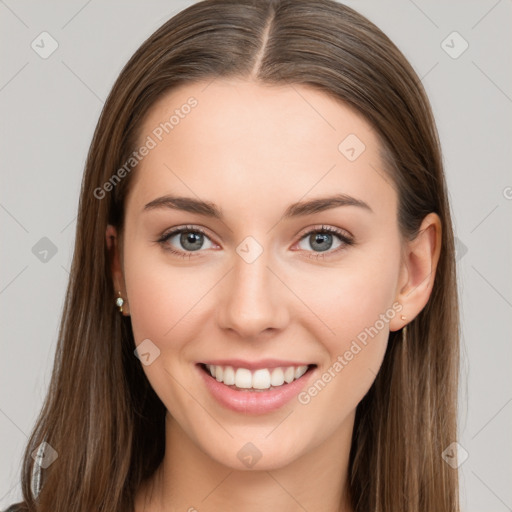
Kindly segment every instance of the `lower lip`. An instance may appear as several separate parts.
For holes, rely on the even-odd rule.
[[[208,373],[204,369],[201,365],[196,365],[207,387],[215,399],[222,405],[237,412],[256,414],[262,414],[274,411],[280,408],[293,399],[305,386],[310,377],[314,372],[316,367],[310,368],[304,375],[290,383],[275,388],[267,391],[239,391],[224,384],[219,382]]]

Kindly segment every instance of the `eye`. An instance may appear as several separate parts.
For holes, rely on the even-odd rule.
[[[210,241],[211,246],[205,248],[212,248],[213,244],[210,239],[202,229],[196,226],[182,226],[184,227],[179,227],[163,234],[157,241],[158,243],[162,244],[165,249],[172,253],[184,258],[187,257],[191,257],[193,252],[201,252],[199,251],[204,245],[205,239]],[[172,246],[178,246],[178,250],[173,249]]]
[[[314,251],[320,254],[312,254],[307,257],[311,258],[322,258],[329,257],[334,254],[339,252],[349,246],[354,245],[354,240],[346,231],[328,226],[322,226],[309,231],[300,239],[299,244],[304,241],[313,248]],[[338,237],[338,244],[334,246],[334,250],[330,250],[333,246],[333,239]]]
[[[205,240],[209,241],[211,245],[205,249],[214,247],[214,245],[204,230],[197,226],[191,226],[190,225],[175,228],[163,234],[157,241],[169,252],[183,258],[188,258],[192,257],[194,252],[201,252],[200,249],[204,249]],[[355,243],[354,239],[346,231],[336,228],[322,225],[306,232],[300,239],[299,244],[305,240],[313,249],[318,254],[311,254],[307,256],[310,258],[324,258],[336,253]],[[333,238],[338,238],[338,244],[332,251],[333,243]],[[307,248],[301,247],[301,249],[308,251]],[[178,251],[172,248],[178,246]]]

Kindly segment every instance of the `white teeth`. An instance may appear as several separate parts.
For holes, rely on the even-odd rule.
[[[294,380],[295,374],[295,368],[293,367],[287,367],[284,372],[284,378],[285,382],[290,383]]]
[[[227,385],[234,385],[235,383],[235,372],[232,366],[227,366],[224,368],[223,383]]]
[[[252,378],[252,387],[256,389],[269,389],[271,381],[270,377],[270,373],[268,369],[258,369],[253,373]]]
[[[282,369],[283,368],[278,367],[278,368],[273,369],[271,377],[271,385],[275,387],[284,384],[284,373]]]
[[[280,386],[285,383],[290,383],[304,375],[308,369],[308,365],[298,366],[280,367],[269,369],[264,368],[253,371],[243,368],[234,369],[232,366],[206,365],[209,372],[217,381],[222,382],[228,386],[234,386],[244,389],[257,389],[262,390]]]
[[[295,371],[295,379],[297,379],[301,377],[307,370],[308,367],[306,366],[299,366],[301,367],[297,367]]]
[[[236,387],[243,388],[252,388],[252,376],[250,370],[243,368],[238,368],[235,374],[235,383]]]

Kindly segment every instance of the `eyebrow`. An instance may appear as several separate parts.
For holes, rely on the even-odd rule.
[[[306,201],[294,203],[288,206],[281,219],[286,219],[318,213],[326,210],[344,206],[354,206],[359,207],[373,213],[373,211],[367,203],[361,200],[345,194],[338,194],[330,196],[318,198]],[[225,220],[221,209],[213,203],[190,197],[166,195],[156,198],[145,205],[143,211],[148,211],[156,209],[164,208],[180,210],[205,216],[221,220]]]

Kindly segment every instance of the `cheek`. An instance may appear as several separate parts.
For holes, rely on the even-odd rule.
[[[352,264],[348,262],[338,269],[331,268],[321,276],[312,272],[296,277],[295,283],[301,283],[297,289],[300,296],[308,299],[303,301],[316,316],[322,330],[317,330],[317,334],[323,333],[320,339],[324,339],[332,354],[343,349],[346,343],[377,323],[378,330],[388,331],[390,316],[396,312],[392,307],[395,297],[398,269],[395,258],[390,257],[387,261],[366,261],[362,258]],[[387,315],[384,326],[380,321],[382,315]]]
[[[317,315],[315,332],[329,355],[320,370],[321,380],[313,394],[317,393],[325,387],[330,389],[316,402],[325,406],[344,407],[355,407],[367,392],[380,368],[387,346],[390,322],[399,314],[400,305],[394,303],[398,274],[397,255],[389,255],[378,260],[372,259],[358,258],[357,264],[349,265],[338,271],[330,269],[328,284],[322,288],[318,286],[319,280],[306,281],[303,290],[309,288],[316,291],[309,294],[309,306]],[[312,287],[316,281],[316,288]]]
[[[189,341],[195,338],[194,331],[199,327],[196,315],[200,310],[200,300],[212,285],[198,278],[198,273],[192,269],[168,264],[160,257],[155,258],[156,249],[146,250],[137,248],[130,252],[126,251],[127,256],[124,261],[125,278],[127,293],[129,299],[131,323],[136,346],[148,338],[158,348],[158,355],[149,365],[143,365],[143,369],[153,389],[175,417],[182,418],[182,413],[191,408],[191,400],[188,394],[181,393],[181,387],[175,383],[186,381],[190,367],[183,351]]]
[[[358,286],[351,288],[347,286],[346,290],[353,293],[343,293],[333,297],[331,304],[325,305],[330,311],[324,311],[327,322],[334,333],[326,333],[326,329],[320,341],[328,354],[317,371],[317,376],[311,383],[298,397],[301,408],[305,407],[309,417],[323,417],[322,424],[325,432],[333,432],[338,428],[341,421],[352,413],[370,389],[381,366],[387,347],[389,332],[389,322],[397,313],[391,306],[388,292]]]
[[[394,314],[393,304],[395,287],[395,280],[391,273],[376,273],[368,272],[367,274],[355,275],[341,283],[342,289],[332,300],[330,307],[331,317],[334,323],[333,330],[338,333],[343,334],[344,338],[348,337],[354,338],[374,325],[380,330],[389,331],[389,316]],[[386,316],[382,325],[382,315]]]
[[[125,274],[127,293],[129,298],[131,321],[136,342],[146,338],[154,339],[156,344],[165,345],[165,340],[176,339],[175,332],[178,328],[182,334],[194,317],[194,310],[203,296],[211,286],[206,279],[199,278],[199,273],[197,269],[176,265],[166,265],[162,258],[155,258],[149,253],[156,252],[154,248],[152,251],[133,251],[125,261]],[[202,272],[201,276],[208,277]]]

